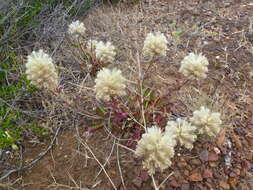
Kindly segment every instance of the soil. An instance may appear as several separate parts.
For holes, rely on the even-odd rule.
[[[184,78],[175,72],[182,57],[191,51],[201,52],[208,57],[210,64],[208,78],[197,85],[201,91],[206,92],[206,96],[217,102],[217,108],[224,116],[224,128],[216,139],[199,138],[191,151],[178,147],[176,149],[176,155],[173,159],[173,165],[163,173],[158,172],[155,176],[156,183],[160,184],[168,175],[174,172],[162,186],[160,190],[253,190],[253,184],[253,45],[253,30],[252,26],[253,18],[253,5],[251,0],[224,0],[220,1],[212,0],[180,0],[176,1],[170,0],[155,0],[151,1],[143,1],[139,4],[131,4],[125,3],[115,6],[104,5],[95,9],[83,20],[88,30],[88,34],[95,39],[109,39],[119,48],[116,66],[126,70],[125,63],[130,66],[134,64],[130,57],[129,49],[135,53],[141,48],[144,37],[149,31],[160,31],[170,36],[174,30],[184,30],[177,47],[172,42],[168,51],[168,58],[162,59],[156,69],[160,77],[155,78],[159,83],[161,89],[177,81],[182,82]],[[79,189],[106,190],[111,189],[126,190],[154,189],[152,180],[142,168],[141,160],[136,159],[132,152],[118,145],[119,142],[127,147],[127,141],[118,141],[104,128],[89,133],[87,127],[80,123],[78,125],[72,124],[73,128],[63,126],[54,146],[42,160],[38,161],[33,168],[14,174],[5,182],[11,187],[20,190],[40,190],[49,189],[56,190]],[[24,151],[21,156],[24,164],[37,157],[50,143],[52,138],[48,137],[37,144],[29,141],[23,143]],[[190,91],[194,87],[185,87],[175,94],[174,101],[182,100],[186,103],[189,96],[193,102],[199,93]],[[187,109],[179,106],[174,108],[175,113],[189,114],[193,108],[190,102]],[[103,171],[98,161],[102,164],[106,163]],[[19,162],[9,162],[17,166]],[[94,155],[92,155],[87,146],[91,149]],[[175,20],[177,26],[172,26]]]

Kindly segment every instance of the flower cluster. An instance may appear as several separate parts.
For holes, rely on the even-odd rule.
[[[171,159],[174,155],[174,148],[177,142],[178,143],[188,149],[192,149],[197,138],[197,134],[205,134],[209,136],[213,136],[217,135],[220,130],[221,126],[221,121],[219,113],[212,113],[208,108],[201,107],[200,110],[194,111],[193,116],[190,120],[192,122],[189,122],[185,119],[178,118],[176,121],[168,121],[164,132],[160,131],[162,130],[156,126],[147,129],[147,132],[143,134],[141,139],[138,142],[137,147],[135,153],[138,156],[143,158],[143,167],[149,171],[147,172],[151,175],[155,173],[156,168],[165,169],[171,165]]]
[[[199,134],[203,134],[212,137],[216,136],[220,131],[222,122],[220,118],[220,114],[221,113],[215,112],[212,113],[209,109],[202,106],[200,109],[193,112],[193,117],[189,119],[193,125],[196,126]]]
[[[108,101],[112,98],[110,97],[115,95],[120,96],[126,95],[125,94],[125,87],[126,89],[125,81],[126,81],[124,77],[123,78],[122,73],[120,70],[116,69],[115,68],[111,70],[106,68],[104,68],[98,72],[97,77],[95,80],[95,86],[96,98],[99,99],[106,101]]]
[[[181,66],[179,70],[182,74],[190,79],[193,79],[206,78],[206,72],[208,72],[208,68],[207,67],[209,63],[206,57],[201,55],[200,53],[199,55],[197,54],[191,53],[183,59],[181,63]]]
[[[156,168],[161,168],[159,169],[163,170],[167,168],[171,165],[171,159],[174,155],[174,147],[176,143],[174,139],[168,134],[170,133],[162,132],[160,128],[156,126],[152,126],[151,128],[148,128],[146,133],[142,135],[142,139],[138,142],[137,147],[135,154],[139,157],[141,157],[144,159],[143,163],[143,167],[149,171],[147,172],[151,175],[155,173]]]
[[[144,42],[144,45],[143,50],[144,56],[151,57],[151,58],[155,56],[166,56],[167,44],[168,42],[166,38],[163,33],[158,32],[156,33],[149,33],[146,38]]]
[[[166,131],[172,135],[170,136],[174,136],[174,137],[180,144],[181,145],[188,149],[192,149],[193,148],[193,144],[195,141],[197,137],[195,133],[196,127],[191,125],[192,124],[183,119],[179,118],[175,121],[169,121],[167,122]]]
[[[58,76],[56,72],[56,70],[51,57],[42,50],[38,50],[40,51],[33,51],[28,57],[26,65],[26,70],[27,78],[32,81],[30,82],[34,85],[40,88],[46,88],[51,90],[55,89],[58,85]]]
[[[80,35],[84,35],[86,30],[86,29],[83,23],[78,20],[73,22],[69,25],[68,32],[69,34],[75,38],[79,37]]]
[[[116,55],[115,48],[112,44],[111,42],[105,42],[107,43],[101,42],[103,41],[97,42],[93,41],[95,49],[96,58],[100,61],[106,63],[110,63],[114,62],[115,56]]]

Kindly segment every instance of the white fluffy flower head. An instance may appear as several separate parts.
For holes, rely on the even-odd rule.
[[[192,149],[193,148],[193,144],[195,141],[197,137],[195,133],[196,127],[191,125],[190,123],[183,119],[179,118],[175,121],[169,121],[167,122],[166,131],[167,132],[174,136],[175,138],[180,144],[181,145],[188,149]]]
[[[143,50],[144,56],[150,57],[152,58],[154,56],[166,56],[167,44],[168,42],[164,34],[158,32],[156,33],[149,33],[146,37],[145,42],[144,40],[144,45]]]
[[[194,117],[190,118],[191,123],[196,126],[199,134],[204,134],[208,136],[215,137],[220,131],[222,122],[220,118],[220,113],[216,112],[211,112],[209,109],[202,106],[200,109],[193,112],[193,116]]]
[[[86,29],[83,23],[78,20],[73,22],[69,25],[68,32],[71,36],[72,36],[76,38],[77,37],[81,35],[84,35],[86,30]]]
[[[126,94],[125,91],[126,86],[125,83],[126,79],[122,76],[122,72],[120,70],[116,69],[115,68],[111,70],[106,68],[104,68],[98,72],[97,77],[95,80],[95,86],[96,98],[99,99],[106,101],[108,101],[112,98],[110,97],[115,95],[119,96],[122,96]]]
[[[152,126],[151,128],[148,128],[146,133],[142,135],[142,137],[138,142],[135,154],[139,157],[143,157],[143,168],[147,169],[149,174],[151,175],[155,173],[156,168],[159,168],[160,170],[164,170],[172,164],[171,159],[174,155],[174,147],[176,143],[176,142],[172,136],[171,137],[169,133],[163,133],[160,128],[156,126]]]
[[[115,48],[112,44],[111,42],[107,42],[105,43],[101,41],[97,43],[96,42],[95,48],[96,46],[95,50],[96,58],[100,61],[106,63],[112,63],[115,59],[116,51],[115,53]]]
[[[207,78],[206,77],[206,72],[208,72],[208,67],[209,63],[206,57],[200,54],[191,53],[188,55],[182,60],[180,69],[179,70],[183,75],[191,79]]]
[[[32,81],[30,82],[34,85],[40,88],[45,88],[50,89],[52,90],[56,88],[58,84],[58,76],[56,72],[56,70],[51,57],[42,50],[38,50],[40,51],[33,51],[28,57],[26,65],[26,70],[27,78]]]

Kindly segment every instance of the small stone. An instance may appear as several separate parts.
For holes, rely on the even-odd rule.
[[[205,150],[201,152],[199,156],[202,161],[204,162],[208,161],[208,157],[209,153],[207,150]]]
[[[224,189],[230,189],[230,185],[227,183],[223,181],[220,181],[219,184],[220,187]]]
[[[244,159],[243,166],[247,171],[251,169],[252,167],[252,165],[249,161],[245,160]]]
[[[184,170],[184,174],[185,176],[189,176],[190,172],[188,170]]]
[[[224,144],[226,140],[226,129],[223,129],[219,134],[217,138],[216,143],[219,147],[222,147]]]
[[[228,179],[228,183],[229,183],[231,187],[235,187],[237,185],[238,181],[236,178],[230,178]]]
[[[195,182],[202,181],[203,179],[201,175],[201,174],[196,172],[196,173],[191,174],[188,178],[189,180]]]
[[[232,172],[228,175],[232,178],[234,178],[238,175],[234,172]]]
[[[221,152],[219,148],[215,147],[214,146],[214,150],[216,154],[220,154]]]
[[[234,172],[237,176],[239,176],[241,172],[240,169],[235,169]]]
[[[219,163],[217,162],[209,162],[209,166],[212,167],[217,167]]]
[[[181,162],[177,163],[177,165],[179,168],[183,168],[187,166],[187,163],[185,162]]]
[[[173,187],[180,187],[180,186],[174,178],[173,180],[168,183]]]
[[[232,137],[236,147],[239,149],[243,148],[242,147],[242,144],[240,139],[238,135],[237,137],[237,135],[233,133]]]
[[[214,189],[211,184],[211,183],[206,182],[205,184],[209,189],[207,190],[213,190]]]
[[[218,154],[217,154],[214,152],[209,152],[208,156],[208,160],[211,161],[217,161],[219,158]]]
[[[132,180],[132,181],[135,186],[139,188],[141,187],[142,183],[142,179],[139,177],[137,177]]]
[[[194,159],[190,161],[191,164],[196,165],[201,165],[201,161],[198,159]]]
[[[146,171],[142,171],[141,170],[140,175],[141,178],[144,182],[148,180],[150,176],[148,174]]]
[[[187,184],[182,184],[181,186],[181,190],[190,190],[190,186],[189,183],[185,183]]]
[[[208,169],[205,169],[203,173],[203,177],[206,178],[212,178],[213,176],[212,170]]]

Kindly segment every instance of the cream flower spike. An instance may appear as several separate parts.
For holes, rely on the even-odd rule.
[[[78,20],[77,21],[73,21],[69,26],[68,31],[69,34],[75,38],[79,37],[80,35],[84,35],[86,30],[86,29],[83,23]]]
[[[206,73],[208,72],[208,67],[209,63],[206,57],[200,54],[191,53],[188,55],[182,60],[180,70],[179,68],[179,72],[190,79],[194,79],[205,78],[207,77]]]
[[[112,98],[110,97],[115,95],[119,96],[122,96],[126,94],[125,92],[126,84],[125,86],[126,79],[122,76],[122,72],[119,70],[115,68],[111,70],[106,68],[104,68],[98,72],[97,77],[95,80],[95,86],[96,98],[101,100],[108,101]]]
[[[175,138],[180,144],[181,145],[188,149],[192,149],[193,148],[193,144],[195,141],[197,137],[195,133],[196,133],[196,127],[191,125],[190,123],[183,119],[178,118],[176,121],[169,121],[167,122],[166,131],[168,133],[175,137]]]
[[[146,37],[145,41],[144,42],[143,52],[144,56],[152,58],[152,57],[157,56],[166,56],[167,44],[168,42],[164,34],[160,33],[161,32],[158,32],[154,33],[149,33]]]
[[[95,50],[96,58],[100,61],[106,63],[110,63],[114,62],[116,53],[115,50],[115,46],[113,46],[111,42],[107,42],[105,43],[101,41],[97,43],[96,42]]]
[[[193,112],[193,116],[190,120],[193,125],[196,126],[199,134],[204,134],[211,137],[214,137],[220,132],[221,128],[222,121],[220,118],[220,113],[216,112],[211,112],[209,109],[202,106],[200,109]]]
[[[135,152],[136,156],[144,158],[143,159],[143,168],[148,170],[149,175],[153,175],[158,167],[161,171],[162,171],[167,168],[172,164],[171,159],[174,155],[174,147],[176,143],[176,142],[169,133],[163,133],[160,128],[156,126],[152,126],[152,127],[147,129],[147,132],[143,134],[141,139],[138,142],[137,147]]]
[[[46,88],[52,90],[54,90],[58,85],[58,76],[54,65],[51,57],[42,50],[38,50],[40,51],[33,51],[28,57],[26,65],[26,70],[27,78],[32,81],[30,82],[34,85],[40,88]]]

